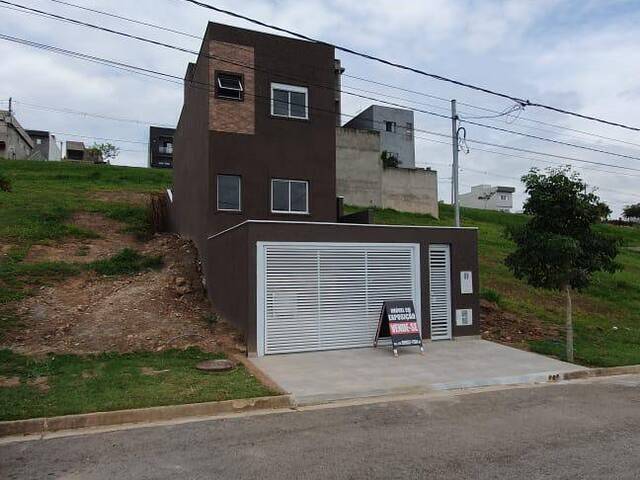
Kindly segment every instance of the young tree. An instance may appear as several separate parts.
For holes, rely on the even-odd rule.
[[[623,213],[624,217],[630,220],[632,219],[636,219],[640,220],[640,203],[635,204],[626,206],[623,210]]]
[[[507,236],[516,243],[516,249],[504,261],[515,276],[536,287],[564,291],[566,298],[566,353],[568,361],[574,362],[572,308],[572,289],[582,289],[590,283],[591,275],[597,271],[613,272],[621,268],[614,260],[618,252],[618,241],[593,231],[592,226],[600,221],[602,214],[601,202],[595,193],[587,191],[587,185],[568,167],[546,169],[544,173],[535,168],[521,178],[529,195],[524,205],[524,213],[530,216],[526,224],[510,227],[507,231]]]
[[[95,143],[89,150],[94,157],[102,160],[102,162],[110,163],[110,161],[116,158],[120,154],[120,149],[112,144],[108,143]]]

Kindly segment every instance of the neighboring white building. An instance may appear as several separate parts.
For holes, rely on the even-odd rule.
[[[510,212],[513,207],[513,194],[515,191],[515,187],[501,186],[481,185],[471,186],[471,192],[462,194],[459,197],[461,206],[489,210],[495,210],[499,211]]]

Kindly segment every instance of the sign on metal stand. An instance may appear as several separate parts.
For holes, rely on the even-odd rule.
[[[394,301],[385,301],[382,306],[377,330],[373,345],[377,348],[380,338],[390,337],[392,345],[394,356],[398,357],[398,347],[405,346],[420,346],[421,353],[425,352],[417,321],[417,317],[413,301],[407,300],[398,300]]]

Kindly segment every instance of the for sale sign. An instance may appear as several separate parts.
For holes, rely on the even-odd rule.
[[[393,301],[387,301],[382,304],[378,327],[373,347],[377,346],[380,338],[390,337],[393,349],[394,355],[398,355],[397,349],[401,346],[420,346],[421,351],[423,351],[423,344],[419,329],[417,317],[413,302],[409,300],[397,300]]]

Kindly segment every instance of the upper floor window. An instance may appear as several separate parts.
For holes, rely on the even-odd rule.
[[[218,175],[217,180],[217,209],[223,211],[241,211],[241,177],[234,175]]]
[[[222,72],[216,72],[216,78],[215,91],[216,97],[224,99],[242,101],[244,95],[243,78],[241,74],[226,73]]]
[[[276,83],[271,83],[271,114],[275,116],[299,119],[308,119],[308,88]]]
[[[502,201],[507,201],[508,198],[507,195],[502,194],[503,195],[500,195],[501,202]]]
[[[308,194],[309,185],[307,181],[277,179],[273,179],[271,187],[271,208],[273,213],[287,213],[304,214],[309,213]]]
[[[172,154],[173,152],[173,141],[171,138],[161,137],[158,141],[158,152],[162,154]]]
[[[396,133],[396,129],[397,127],[396,122],[390,121],[385,121],[385,130],[388,132]]]
[[[42,143],[42,139],[41,138],[37,138],[36,140],[36,144],[39,145],[43,144]]]

